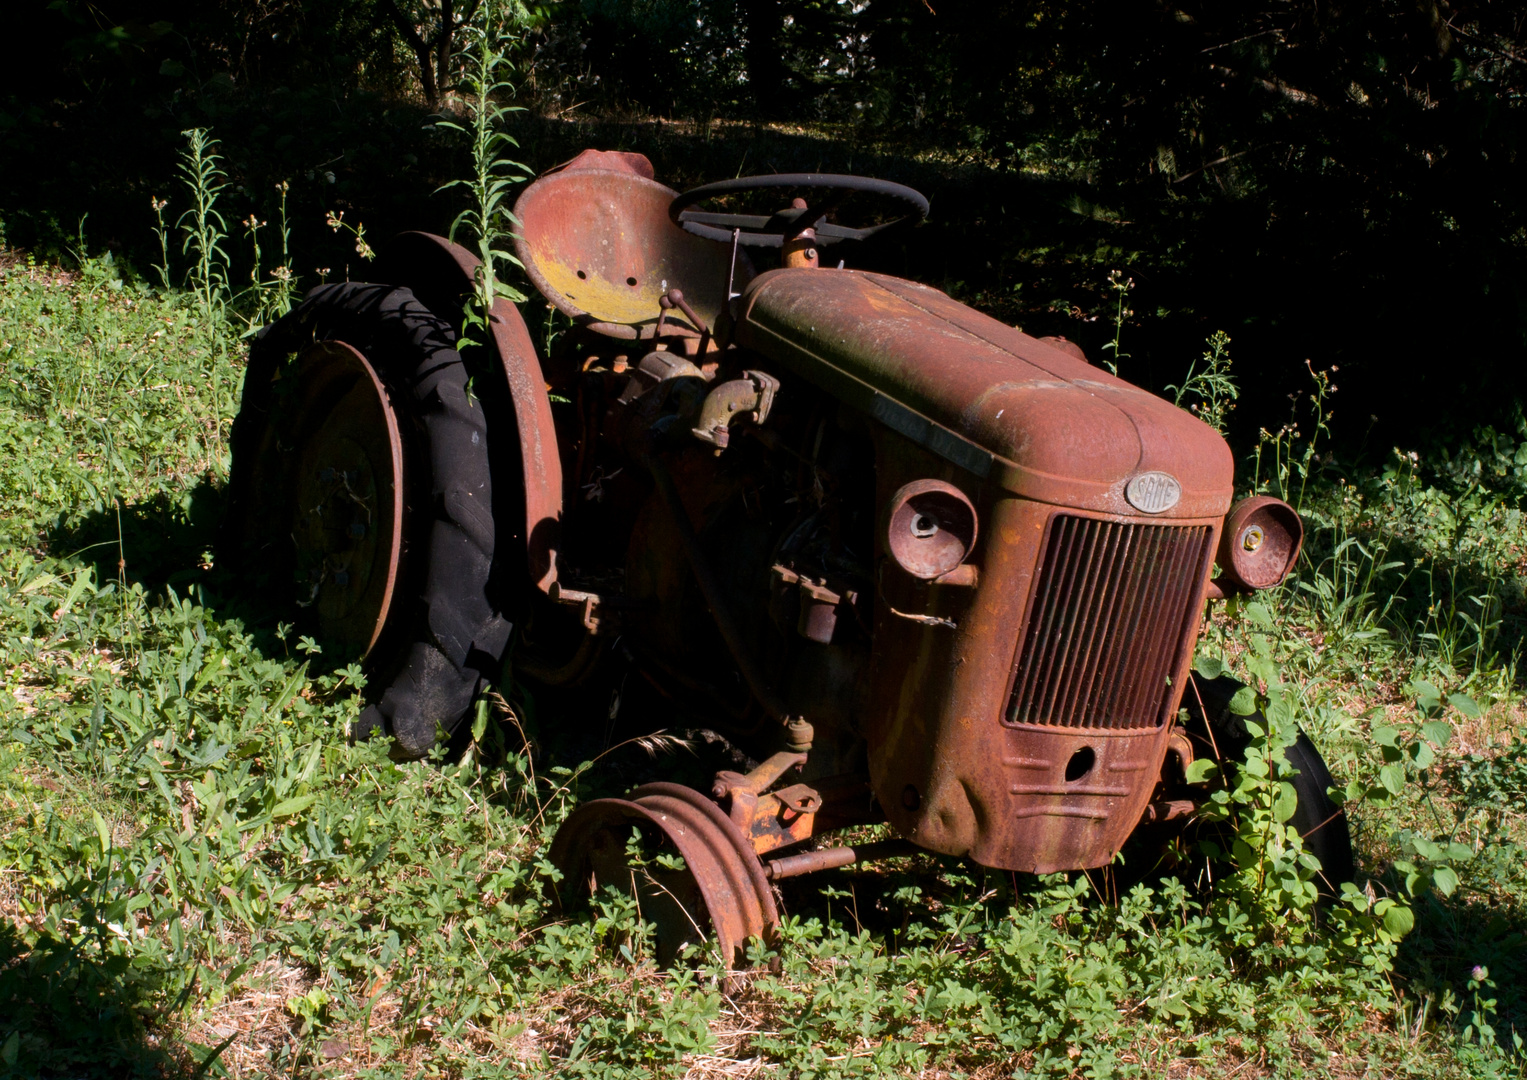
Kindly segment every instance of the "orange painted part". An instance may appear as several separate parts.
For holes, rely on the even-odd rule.
[[[641,156],[589,151],[536,180],[519,197],[514,212],[521,224],[514,247],[536,289],[561,311],[594,331],[620,339],[652,339],[662,310],[659,301],[672,287],[680,289],[700,320],[712,329],[724,308],[732,266],[731,246],[689,234],[669,219],[668,210],[677,193],[652,179]],[[665,320],[665,333],[698,335],[703,328],[670,312]],[[734,286],[740,288],[754,276],[746,252],[738,252]]]
[[[890,508],[906,484],[948,484],[973,506],[981,526],[961,585],[919,579],[896,563],[884,528],[878,531],[871,693],[863,718],[872,787],[892,826],[920,846],[1000,868],[1040,873],[1108,864],[1142,818],[1162,765],[1190,662],[1212,557],[1232,494],[1233,459],[1220,434],[1181,409],[921,284],[856,271],[780,269],[757,277],[742,298],[733,340],[790,368],[875,420],[877,506]],[[1165,474],[1143,496],[1135,481],[1143,474]]]
[[[1133,516],[1140,512],[1125,497],[1127,482],[1144,471],[1167,471],[1181,484],[1181,499],[1158,518],[1222,517],[1233,495],[1233,457],[1221,435],[1186,411],[928,287],[905,280],[853,270],[777,270],[762,274],[745,289],[733,340],[776,360],[980,480],[990,480],[1014,494],[1076,509]]]

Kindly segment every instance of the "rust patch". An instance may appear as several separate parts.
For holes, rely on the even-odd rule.
[[[667,209],[677,193],[638,171],[610,168],[603,158],[589,159],[586,154],[529,185],[516,203],[515,213],[522,225],[514,246],[534,286],[562,312],[599,333],[627,339],[654,337],[661,312],[660,299],[669,289],[680,288],[700,319],[712,327],[726,305],[728,281],[734,281],[731,246],[692,235],[670,221]],[[753,278],[753,268],[745,252],[738,251],[735,284],[738,289]],[[671,317],[666,320],[666,333],[696,335],[703,329]]]

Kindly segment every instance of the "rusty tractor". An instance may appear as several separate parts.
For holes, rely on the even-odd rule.
[[[1233,505],[1233,459],[1224,438],[1190,414],[1094,366],[1064,338],[1035,339],[918,282],[827,264],[832,247],[921,220],[927,199],[901,184],[845,175],[768,175],[673,192],[639,154],[589,151],[532,182],[518,200],[516,250],[530,281],[568,326],[539,351],[515,305],[499,299],[474,345],[464,345],[461,318],[477,264],[463,249],[430,234],[403,233],[382,253],[372,282],[323,285],[254,341],[233,439],[228,545],[242,569],[338,648],[367,659],[370,698],[353,735],[387,734],[398,757],[420,757],[459,728],[481,692],[504,672],[547,693],[624,671],[663,715],[723,737],[746,760],[702,789],[661,782],[577,807],[552,844],[570,901],[604,884],[637,891],[664,961],[709,937],[728,963],[742,963],[748,939],[772,940],[780,880],[911,850],[965,856],[987,867],[1038,873],[1107,866],[1133,836],[1190,822],[1206,791],[1185,783],[1184,770],[1199,755],[1232,759],[1249,736],[1227,706],[1238,684],[1193,678],[1190,664],[1206,600],[1280,584],[1298,558],[1303,526],[1289,505],[1261,496]],[[1332,887],[1352,872],[1348,829],[1317,751],[1304,737],[1293,749],[1300,827]],[[830,833],[876,822],[893,838],[829,846]],[[683,859],[649,860],[631,845],[640,839]]]

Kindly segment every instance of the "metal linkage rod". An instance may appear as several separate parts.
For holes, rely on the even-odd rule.
[[[775,881],[839,867],[886,858],[915,854],[923,850],[908,840],[895,839],[854,846],[833,847],[780,858],[765,862],[765,872],[771,881]]]

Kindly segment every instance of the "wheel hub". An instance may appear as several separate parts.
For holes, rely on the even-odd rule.
[[[398,578],[402,536],[403,449],[396,417],[377,374],[362,354],[343,342],[319,342],[303,353],[298,366],[301,404],[294,428],[296,459],[291,508],[291,538],[294,545],[297,603],[315,614],[320,634],[348,652],[365,654],[375,645],[386,622]]]

